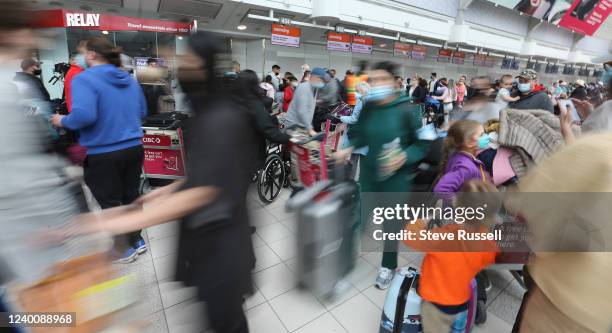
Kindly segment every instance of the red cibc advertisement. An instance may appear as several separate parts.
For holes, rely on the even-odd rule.
[[[173,129],[172,130],[144,127],[145,134],[142,139],[145,154],[143,166],[145,178],[172,179],[177,179],[185,176],[185,170],[183,136],[181,128]]]

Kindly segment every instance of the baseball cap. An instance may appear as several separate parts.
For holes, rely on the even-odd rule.
[[[24,70],[34,65],[39,65],[43,63],[38,61],[37,61],[31,58],[27,58],[22,60],[21,65],[22,70]]]
[[[322,68],[318,67],[317,67],[313,69],[312,68],[311,75],[318,76],[324,79],[327,74],[326,70]]]
[[[531,69],[527,69],[523,71],[517,76],[515,77],[519,78],[520,77],[525,78],[531,80],[536,80],[537,78],[537,72]]]
[[[579,79],[574,82],[576,83],[574,84],[579,85],[584,87],[585,85],[585,81],[581,79]]]

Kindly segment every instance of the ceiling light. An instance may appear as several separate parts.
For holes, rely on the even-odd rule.
[[[182,36],[178,36],[178,40],[182,40],[184,38]]]
[[[246,30],[247,28],[247,26],[245,25],[241,25],[237,26],[237,29],[240,30]]]
[[[108,35],[109,33],[109,31],[104,30],[103,29],[102,34]]]

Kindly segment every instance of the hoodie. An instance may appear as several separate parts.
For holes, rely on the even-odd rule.
[[[67,128],[80,131],[80,144],[87,148],[88,155],[99,154],[117,151],[136,146],[141,144],[142,133],[141,122],[147,113],[146,102],[141,88],[135,79],[125,72],[113,65],[105,64],[89,68],[74,78],[72,84],[72,110],[70,114],[62,119],[62,125]]]
[[[473,179],[484,180],[491,180],[484,170],[484,166],[482,162],[470,154],[463,152],[456,152],[449,157],[446,168],[443,175],[435,186],[433,191],[441,198],[450,202],[450,201],[461,188],[466,181]]]

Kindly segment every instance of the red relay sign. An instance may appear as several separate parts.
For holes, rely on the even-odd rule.
[[[143,145],[148,146],[158,146],[167,147],[171,146],[172,142],[171,141],[171,137],[166,135],[144,135],[142,139],[142,141]]]

